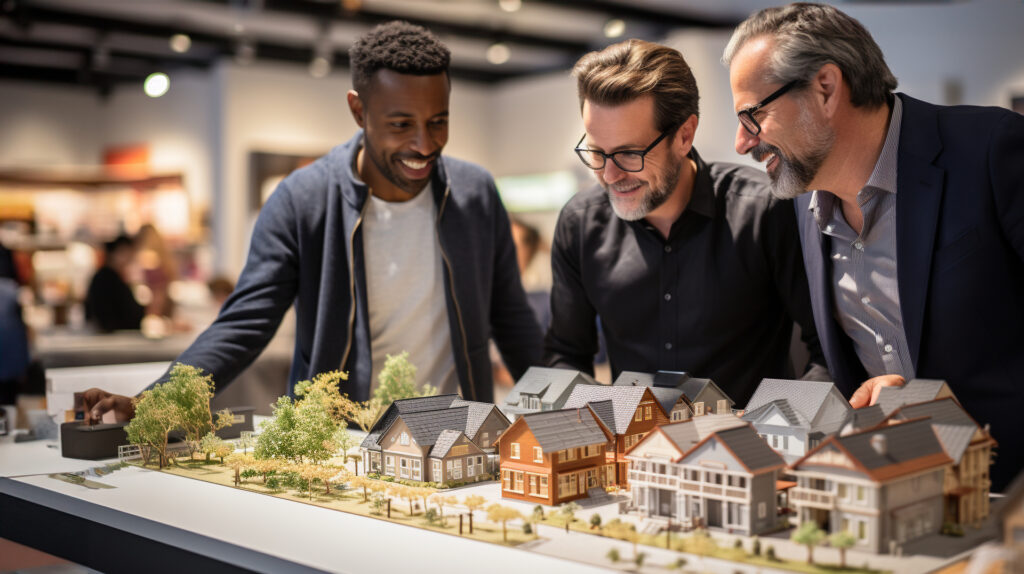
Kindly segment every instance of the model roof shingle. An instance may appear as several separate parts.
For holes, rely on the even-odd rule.
[[[711,379],[690,377],[683,381],[679,388],[682,389],[687,398],[692,401],[711,384],[718,388]],[[725,394],[720,388],[718,389],[724,394]]]
[[[753,428],[746,424],[740,427],[716,431],[714,435],[723,443],[750,472],[755,473],[761,470],[785,465],[784,459],[761,439]]]
[[[653,395],[666,413],[670,413],[680,398],[684,396],[682,389],[678,388],[659,387],[655,386],[650,388]]]
[[[457,430],[461,432],[466,426],[469,410],[467,406],[448,409],[403,413],[399,416],[409,428],[413,437],[420,446],[429,446],[434,445],[439,435],[446,430]]]
[[[766,404],[777,401],[785,401],[793,411],[805,420],[808,427],[818,421],[819,428],[815,429],[826,434],[832,434],[838,431],[846,420],[850,409],[848,404],[837,391],[834,384],[829,382],[773,379],[765,378],[758,386],[746,407],[744,420],[756,420],[748,417]],[[834,407],[829,407],[829,396],[838,396],[839,400],[833,402]],[[822,412],[827,408],[831,408],[835,412]]]
[[[691,378],[688,373],[680,371],[658,371],[655,373],[649,373],[633,371],[623,371],[613,383],[613,386],[642,386],[664,388],[680,388],[685,381]]]
[[[377,420],[360,445],[361,448],[378,451],[379,447],[377,443],[381,436],[393,423],[397,419],[399,414],[448,408],[455,400],[459,398],[457,394],[438,395],[395,400]]]
[[[973,437],[980,427],[956,401],[948,397],[943,399],[902,406],[890,415],[891,420],[910,420],[922,417],[927,417],[946,452],[955,463],[959,464],[965,451],[970,444]]]
[[[446,456],[451,448],[463,434],[461,431],[446,429],[439,434],[430,453],[429,457],[442,458]]]
[[[564,406],[565,409],[585,407],[590,402],[610,400],[612,402],[614,414],[612,426],[602,419],[614,434],[624,434],[627,429],[642,398],[647,390],[647,387],[637,386],[579,385],[574,388]]]
[[[945,380],[933,379],[912,379],[904,385],[899,387],[893,386],[882,388],[876,402],[887,415],[891,414],[895,409],[903,405],[913,404],[933,400],[940,397],[944,389],[950,390]]]
[[[727,413],[723,414],[714,414],[699,416],[686,421],[663,425],[657,428],[682,452],[686,453],[701,441],[713,433],[739,427],[748,427],[749,425],[732,414]],[[765,442],[758,437],[758,441]]]
[[[495,404],[469,401],[458,398],[450,404],[452,408],[465,406],[469,408],[467,423],[464,431],[467,436],[471,438],[475,436],[480,427],[484,423],[491,412],[496,410]]]
[[[845,434],[862,431],[876,426],[883,422],[886,417],[884,412],[880,406],[876,404],[869,406],[851,410],[842,428],[842,432]]]
[[[560,410],[526,414],[522,418],[544,452],[549,453],[571,448],[606,443],[608,438],[589,410],[585,408],[575,409]]]
[[[769,412],[776,411],[786,420],[788,425],[795,426],[805,427],[809,428],[810,422],[793,408],[788,399],[777,399],[764,404],[757,408],[752,410],[748,410],[744,412],[742,419],[749,422],[757,422],[767,415]]]
[[[517,382],[505,399],[504,404],[508,406],[516,406],[521,402],[521,394],[539,395],[542,403],[551,404],[573,384],[597,384],[594,379],[581,371],[565,369],[540,367],[530,367]]]

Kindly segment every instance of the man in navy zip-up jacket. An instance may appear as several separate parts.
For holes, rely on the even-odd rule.
[[[289,386],[323,371],[341,369],[350,375],[340,390],[358,401],[370,398],[377,342],[415,345],[428,340],[426,355],[442,365],[435,369],[468,400],[493,401],[488,341],[493,336],[510,371],[517,378],[541,357],[542,334],[522,289],[508,219],[490,175],[479,166],[439,155],[447,139],[448,97],[448,50],[423,28],[395,22],[377,27],[352,47],[353,90],[348,93],[348,104],[362,131],[309,166],[290,174],[269,198],[256,223],[248,259],[235,290],[212,325],[176,360],[209,371],[220,389],[254,361],[273,336],[289,306],[296,305],[297,330]],[[122,399],[93,391],[85,405],[93,418],[114,407],[121,419],[129,415]],[[411,208],[418,209],[418,236],[410,227],[390,228],[386,224]],[[424,323],[419,316],[425,308],[441,320]],[[382,312],[408,312],[409,317],[380,316]],[[427,333],[408,326],[432,324]],[[405,300],[424,300],[418,308]]]

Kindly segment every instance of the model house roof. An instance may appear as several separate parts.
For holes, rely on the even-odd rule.
[[[795,463],[792,468],[800,470],[812,467],[820,471],[838,467],[841,472],[846,471],[846,467],[864,474],[876,482],[884,482],[908,474],[952,463],[951,458],[946,453],[927,419],[917,419],[888,426],[882,426],[844,436],[832,436]],[[838,458],[825,456],[833,450]]]
[[[666,413],[670,413],[680,398],[685,396],[682,389],[676,388],[652,387],[650,389],[654,397],[658,402]]]
[[[766,443],[748,423],[741,426],[717,431],[711,434],[707,440],[720,440],[742,465],[751,473],[756,473],[762,470],[784,466],[786,461]]]
[[[397,400],[393,402],[377,420],[359,447],[366,449],[377,450],[379,437],[398,419],[398,414],[441,409],[447,409],[455,400],[459,399],[458,394],[438,395]]]
[[[732,399],[716,384],[710,379],[689,377],[679,386],[683,391],[688,400],[694,402],[697,397],[707,389],[711,387],[727,399],[730,404],[733,404]]]
[[[793,408],[788,399],[777,399],[762,405],[755,409],[745,411],[742,417],[743,420],[754,423],[770,420],[773,416],[777,415],[783,419],[789,426],[810,428],[810,422]]]
[[[598,418],[608,429],[615,429],[614,410],[613,402],[610,400],[605,400],[601,401],[593,401],[587,404]]]
[[[752,422],[761,422],[769,409],[761,408],[774,402],[787,420],[801,421],[792,425],[810,428],[817,421],[818,428],[811,429],[828,434],[837,432],[846,420],[850,408],[848,403],[832,382],[770,379],[764,379],[758,386],[747,405],[743,419]],[[830,397],[838,400],[829,400]]]
[[[637,408],[647,391],[647,387],[637,386],[580,385],[579,385],[574,388],[564,406],[566,409],[586,407],[588,403],[599,401],[611,401],[613,410],[612,425],[602,417],[602,421],[614,434],[624,434],[633,418]]]
[[[593,385],[597,382],[588,375],[577,370],[540,367],[530,367],[518,381],[506,397],[504,403],[509,406],[519,405],[522,394],[539,395],[541,402],[547,404],[552,404],[575,384],[584,384]]]
[[[982,429],[953,398],[947,398],[904,406],[899,408],[890,415],[889,420],[909,420],[927,417],[934,431],[946,452],[954,462],[958,464],[976,434]]]
[[[458,430],[445,429],[438,435],[433,447],[430,452],[430,456],[436,458],[442,458],[446,456],[452,447],[464,434]]]
[[[457,430],[461,433],[467,424],[469,407],[456,407],[447,409],[406,413],[399,414],[401,418],[409,428],[413,437],[420,446],[433,446],[441,433],[446,430]]]
[[[658,371],[655,373],[648,373],[632,371],[622,371],[613,383],[613,386],[641,386],[665,388],[680,388],[685,381],[691,378],[688,373],[680,371]]]
[[[525,414],[522,418],[544,452],[556,452],[564,449],[604,443],[608,441],[608,437],[590,411],[586,408],[572,409]]]
[[[876,402],[887,415],[892,413],[895,409],[903,405],[913,404],[933,400],[947,396],[954,396],[946,381],[937,379],[912,379],[904,385],[899,387],[883,387]]]
[[[450,403],[452,408],[465,406],[469,408],[467,422],[464,432],[469,437],[474,437],[492,411],[497,412],[500,417],[505,418],[496,407],[494,404],[471,401],[467,401],[459,398]]]
[[[864,430],[874,427],[882,423],[885,418],[885,413],[879,405],[875,404],[870,406],[851,410],[848,415],[847,419],[842,428],[841,434],[845,435]]]
[[[685,453],[713,433],[739,427],[749,427],[749,425],[733,415],[727,414],[714,414],[697,417],[686,421],[658,426],[656,430],[664,434],[676,447],[680,452]],[[765,443],[761,438],[757,437],[760,442]]]

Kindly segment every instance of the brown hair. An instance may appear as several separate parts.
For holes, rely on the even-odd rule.
[[[612,106],[631,102],[646,95],[652,96],[654,101],[656,127],[661,132],[681,125],[692,115],[699,115],[698,105],[699,95],[697,85],[690,68],[679,51],[669,47],[637,39],[631,39],[585,55],[575,65],[571,75],[576,78],[581,109],[585,101]]]

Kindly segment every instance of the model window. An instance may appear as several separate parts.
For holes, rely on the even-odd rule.
[[[390,455],[385,455],[385,462],[386,472],[392,474],[394,473],[394,458]]]
[[[441,462],[437,460],[434,460],[432,465],[433,471],[433,477],[432,477],[435,482],[442,482],[442,469]]]
[[[409,476],[408,460],[404,458],[399,459],[400,467],[400,476],[404,478],[408,478]]]
[[[702,402],[698,402],[694,404],[695,414],[696,416],[704,415],[704,403]]]
[[[570,461],[576,460],[577,456],[577,448],[569,448],[571,449],[567,449],[567,460]]]
[[[717,401],[717,407],[716,412],[718,413],[722,413],[726,412],[727,408],[727,402],[725,399],[721,399]]]
[[[510,491],[512,490],[512,486],[511,471],[506,470],[502,470],[503,490]]]
[[[520,444],[515,442],[510,444],[510,448],[511,452],[510,453],[510,458],[515,459],[520,459]]]
[[[489,433],[485,431],[485,432],[482,433],[481,438],[481,442],[484,447],[488,447],[490,446],[489,439]]]
[[[637,421],[643,421],[642,408],[638,408],[635,414],[634,420]]]
[[[524,492],[524,473],[520,472],[514,472],[515,484],[515,491],[522,493]]]
[[[837,494],[838,498],[843,499],[847,499],[847,488],[845,484],[838,484],[838,490]],[[847,526],[844,526],[843,530],[848,530]]]
[[[783,449],[788,450],[789,448],[788,444],[789,440],[789,436],[787,435],[783,437]]]
[[[409,445],[409,437],[408,433],[404,432],[402,432],[400,436],[400,444],[405,446]]]
[[[674,421],[678,421],[682,420],[682,413],[679,411],[673,411],[671,414],[671,420]]]
[[[413,474],[412,478],[415,480],[421,480],[422,478],[421,473],[422,469],[420,460],[413,460],[412,462]]]
[[[758,517],[761,518],[765,518],[765,517],[767,513],[767,508],[766,503],[762,502],[758,504]]]
[[[548,476],[541,476],[539,479],[540,483],[540,487],[538,493],[541,496],[548,497]]]
[[[856,500],[861,502],[865,500],[865,491],[863,486],[857,486],[856,496]]]
[[[862,521],[858,521],[858,537],[861,541],[867,538],[866,533],[866,522]]]
[[[746,477],[738,477],[737,481],[738,483],[738,487],[741,488],[746,488]]]
[[[651,406],[645,406],[644,409],[644,416],[645,420],[651,420],[652,418],[652,410]]]
[[[777,449],[779,446],[779,439],[778,435],[772,435],[772,448]]]
[[[534,462],[543,463],[543,453],[541,447],[533,447],[534,453]]]

